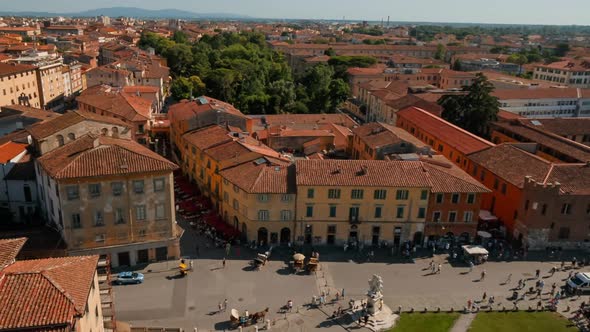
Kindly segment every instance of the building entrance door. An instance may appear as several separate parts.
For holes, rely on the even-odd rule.
[[[131,264],[130,260],[130,256],[129,252],[121,252],[119,253],[118,254],[118,260],[119,266],[130,266]]]

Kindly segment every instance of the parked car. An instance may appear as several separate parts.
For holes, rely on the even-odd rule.
[[[117,279],[114,280],[113,283],[118,285],[131,284],[138,284],[142,283],[144,279],[144,275],[142,273],[132,272],[122,272],[118,274]]]
[[[570,293],[575,294],[578,289],[581,289],[582,292],[586,292],[590,290],[590,273],[585,272],[583,273],[577,273],[568,280],[567,280],[565,288]]]

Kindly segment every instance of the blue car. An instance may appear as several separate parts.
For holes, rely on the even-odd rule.
[[[119,272],[117,279],[116,279],[112,282],[117,285],[132,284],[138,284],[142,283],[144,279],[144,275],[142,273],[130,272],[121,272],[120,274]]]

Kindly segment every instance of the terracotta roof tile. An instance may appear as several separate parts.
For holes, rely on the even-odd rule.
[[[520,188],[523,188],[524,182],[526,176],[531,176],[538,181],[542,181],[545,177],[551,167],[551,163],[537,156],[520,149],[511,144],[502,144],[468,155],[468,158],[473,162],[487,169],[495,175]]]
[[[396,144],[403,142],[407,142],[419,147],[427,146],[427,145],[401,128],[392,126],[382,123],[372,122],[356,128],[352,130],[355,135],[359,137],[366,144],[372,148],[375,149],[381,148],[385,146]]]
[[[33,124],[26,129],[35,139],[40,140],[50,136],[69,127],[87,120],[104,123],[113,124],[128,127],[130,126],[121,120],[85,111],[79,110],[68,112],[61,116],[44,122]]]
[[[265,125],[272,126],[284,126],[293,129],[313,129],[323,124],[330,124],[330,123],[350,128],[357,126],[359,124],[347,115],[343,114],[278,114],[274,115],[250,115],[250,117],[254,119],[253,130],[256,131],[264,129]]]
[[[409,107],[398,112],[398,119],[405,119],[412,122],[426,132],[442,141],[446,144],[456,149],[462,153],[467,154],[475,152],[495,145],[448,122],[421,109],[414,107]]]
[[[289,174],[289,167],[284,165],[273,165],[270,163],[264,163],[258,164],[255,162],[248,162],[235,167],[230,168],[221,172],[222,176],[245,191],[252,194],[259,193],[277,194],[290,193],[294,192],[293,182]]]
[[[20,154],[25,151],[29,144],[18,143],[10,141],[0,145],[0,164],[5,164]]]
[[[577,160],[577,162],[585,162],[590,161],[590,147],[573,141],[540,129],[535,126],[525,126],[518,122],[497,122],[492,124],[492,128],[497,127],[510,132],[517,134],[526,142],[535,142],[571,158]]]
[[[0,76],[5,76],[12,75],[23,72],[27,71],[31,71],[35,70],[36,67],[29,65],[9,63],[4,63],[0,62]]]
[[[91,177],[151,172],[165,172],[177,170],[178,166],[145,147],[133,141],[102,136],[96,137],[89,134],[44,155],[37,160],[52,177],[57,179]]]
[[[16,257],[27,240],[27,238],[17,238],[13,239],[0,239],[0,271],[9,264],[13,263]]]
[[[185,133],[182,137],[184,141],[194,146],[202,151],[211,147],[229,142],[233,140],[233,138],[229,136],[229,132],[222,127],[215,125],[210,126],[195,130]]]
[[[0,330],[26,330],[29,328],[40,328],[66,324],[72,326],[74,322],[75,313],[75,308],[72,302],[59,288],[52,280],[42,273],[23,273],[21,274],[10,274],[4,275],[0,281]]]
[[[551,169],[549,174],[545,179],[545,183],[553,183],[560,182],[560,191],[562,194],[573,195],[590,195],[590,166],[587,164],[555,164]],[[541,181],[536,179],[534,180]]]
[[[520,122],[530,127],[532,127],[562,136],[585,135],[590,134],[590,118],[546,118],[544,119],[521,119]]]

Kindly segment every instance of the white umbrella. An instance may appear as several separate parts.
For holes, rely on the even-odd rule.
[[[478,235],[482,237],[483,238],[491,238],[492,236],[489,232],[483,231],[478,231],[477,234]]]

